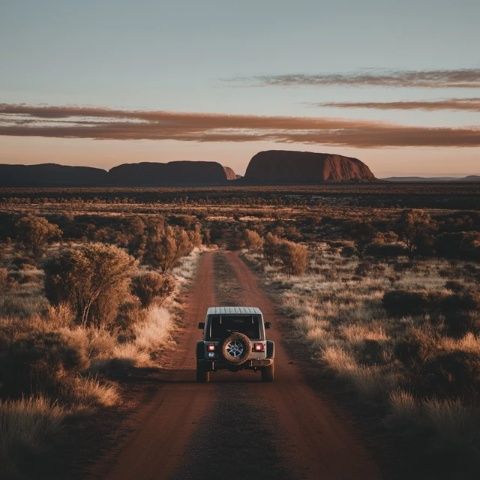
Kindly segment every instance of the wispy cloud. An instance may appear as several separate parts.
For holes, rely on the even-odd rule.
[[[353,108],[374,109],[381,110],[415,110],[436,111],[443,110],[466,111],[480,112],[480,98],[452,98],[441,100],[396,101],[388,102],[325,102],[313,104],[317,106],[324,107],[344,108],[348,109]]]
[[[475,127],[455,128],[439,128],[401,125],[370,121],[340,119],[334,118],[239,115],[128,110],[85,107],[17,105],[0,104],[0,135],[53,137],[58,138],[81,138],[127,140],[147,139],[152,140],[171,140],[205,142],[244,142],[249,141],[296,142],[310,144],[362,147],[410,146],[480,146],[480,129]]]
[[[233,80],[264,86],[352,86],[356,87],[365,86],[399,87],[420,88],[480,88],[480,68],[472,68],[468,69],[442,70],[417,70],[341,73],[319,74],[288,74],[259,76],[248,78],[238,78]]]

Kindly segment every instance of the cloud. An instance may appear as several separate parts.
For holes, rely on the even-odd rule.
[[[368,72],[337,74],[290,74],[258,76],[249,78],[242,78],[232,79],[236,81],[249,81],[253,80],[255,85],[266,86],[352,86],[356,87],[365,86],[399,87],[420,88],[480,88],[480,68],[470,69],[442,70],[420,70]]]
[[[80,138],[124,140],[170,140],[204,142],[242,142],[253,141],[292,142],[310,144],[361,147],[414,146],[446,146],[471,147],[480,146],[480,129],[475,127],[455,128],[439,128],[401,125],[370,121],[315,117],[300,117],[187,113],[160,111],[123,110],[92,107],[50,106],[36,106],[12,104],[0,104],[0,136],[35,136],[57,138]]]
[[[345,108],[361,108],[368,109],[389,110],[393,109],[400,110],[418,110],[435,111],[444,110],[467,111],[480,112],[480,98],[452,98],[443,100],[413,101],[374,102],[333,102],[315,103],[316,106],[324,107]]]

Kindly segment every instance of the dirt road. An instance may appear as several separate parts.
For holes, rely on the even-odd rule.
[[[197,276],[186,303],[185,328],[178,338],[178,345],[159,383],[158,390],[149,403],[141,408],[125,425],[131,432],[117,450],[108,454],[94,469],[92,478],[115,480],[161,480],[165,479],[218,480],[222,479],[239,480],[254,478],[285,480],[302,479],[328,480],[333,479],[355,480],[380,478],[380,473],[357,433],[346,419],[335,414],[329,400],[323,398],[309,387],[302,374],[300,360],[291,357],[282,343],[273,305],[260,287],[254,274],[234,252],[205,253],[200,262]],[[268,335],[276,341],[277,369],[275,383],[261,384],[259,373],[245,372],[235,374],[228,372],[213,373],[211,384],[194,384],[195,344],[201,335],[196,324],[203,319],[207,306],[231,304],[234,298],[239,305],[259,306],[274,326]]]

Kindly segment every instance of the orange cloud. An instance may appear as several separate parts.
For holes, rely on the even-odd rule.
[[[236,142],[259,141],[290,142],[357,147],[417,146],[444,146],[473,147],[480,146],[480,129],[474,127],[466,128],[442,128],[407,126],[370,121],[324,118],[186,113],[110,109],[104,108],[57,106],[37,106],[0,104],[0,135],[17,136],[34,136],[56,138],[80,138],[126,140],[148,139],[153,140],[171,140],[205,142]]]

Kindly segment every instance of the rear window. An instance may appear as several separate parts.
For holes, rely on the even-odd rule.
[[[224,338],[233,332],[239,332],[245,334],[251,339],[257,340],[260,339],[260,315],[209,315],[209,330],[207,333],[210,339],[220,339]]]

